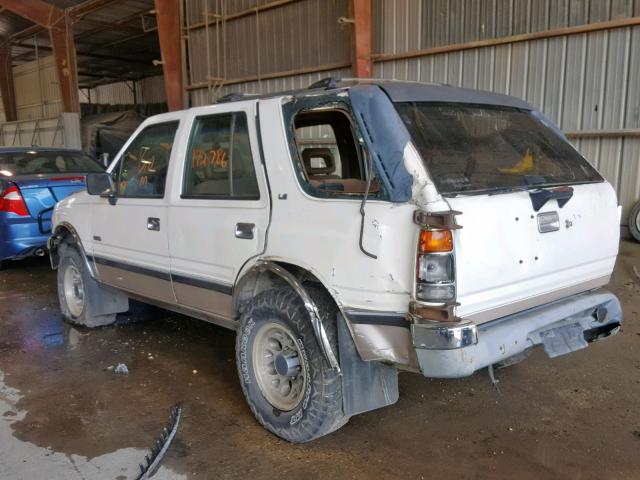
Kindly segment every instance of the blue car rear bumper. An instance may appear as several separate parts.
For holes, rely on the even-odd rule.
[[[16,215],[12,213],[0,213],[0,260],[13,259],[18,259],[34,255],[37,250],[41,248],[45,248],[49,235],[41,233],[37,221],[31,217],[24,217]],[[49,223],[47,220],[46,226],[47,228]]]

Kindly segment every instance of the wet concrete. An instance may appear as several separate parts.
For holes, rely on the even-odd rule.
[[[400,401],[392,407],[355,417],[338,432],[307,445],[291,445],[274,437],[256,423],[244,401],[234,368],[234,332],[163,311],[139,309],[113,326],[94,330],[77,329],[62,322],[58,309],[54,274],[43,261],[23,261],[0,273],[0,479],[66,478],[135,478],[137,465],[166,422],[171,405],[180,401],[184,406],[183,422],[157,478],[439,478],[509,478],[640,479],[640,279],[632,269],[640,270],[640,244],[625,243],[610,287],[622,300],[626,323],[622,333],[579,352],[550,361],[540,350],[523,363],[498,371],[499,389],[493,388],[485,372],[460,380],[428,380],[414,374],[400,374]],[[108,368],[124,362],[131,373],[125,376],[115,375]]]

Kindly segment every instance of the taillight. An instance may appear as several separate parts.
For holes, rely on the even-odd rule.
[[[421,301],[433,303],[443,303],[452,302],[456,298],[455,279],[455,268],[453,250],[453,236],[451,230],[420,230],[416,263],[416,298]]]
[[[10,186],[3,191],[0,195],[0,211],[13,213],[22,216],[28,216],[29,214],[26,204],[18,187],[16,186]]]

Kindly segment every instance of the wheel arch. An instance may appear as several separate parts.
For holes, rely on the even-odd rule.
[[[87,255],[79,235],[74,227],[69,222],[60,222],[55,228],[47,243],[51,265],[54,270],[58,268],[60,259],[58,250],[60,245],[64,242],[70,243],[76,247],[80,254],[92,278],[96,279],[97,277],[94,265]]]
[[[269,289],[287,286],[296,292],[303,302],[310,317],[316,338],[327,361],[331,367],[340,369],[337,354],[331,346],[317,308],[313,300],[303,285],[304,282],[318,283],[343,314],[342,307],[321,279],[308,268],[292,263],[278,259],[260,259],[240,273],[233,289],[232,307],[234,318],[239,317],[248,301],[261,292]]]

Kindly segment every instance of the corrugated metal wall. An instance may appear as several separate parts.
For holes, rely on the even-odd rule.
[[[624,208],[624,224],[629,207],[640,197],[640,52],[640,25],[629,26],[471,48],[470,42],[484,41],[635,17],[640,17],[640,0],[373,0],[375,71],[376,77],[444,83],[505,93],[524,98],[558,123],[590,161],[594,163],[616,188]],[[331,75],[350,75],[350,28],[341,27],[337,18],[348,15],[349,0],[299,0],[216,26],[216,14],[231,15],[269,2],[265,0],[184,0],[188,39],[188,88],[192,105],[203,105],[228,92],[268,92],[308,86],[312,81]],[[451,45],[460,47],[446,53],[423,52],[421,57],[383,61],[382,55],[407,53]],[[258,81],[255,77],[296,69],[312,68],[327,65],[327,71],[286,76],[282,78]],[[231,83],[220,87],[220,78]],[[205,14],[210,26],[203,28]],[[331,68],[330,63],[345,63]]]
[[[375,77],[443,83],[505,93],[523,98],[546,114],[571,136],[577,147],[608,179],[616,188],[624,208],[623,224],[631,204],[640,198],[640,136],[601,134],[594,131],[640,128],[640,25],[501,45],[469,49],[414,58],[375,63]],[[640,0],[401,0],[375,0],[374,34],[376,53],[401,53],[434,47],[610,20],[640,15]],[[589,138],[578,138],[587,131]]]
[[[165,92],[164,79],[163,75],[157,75],[159,76],[148,77],[138,81],[136,83],[138,90],[138,103],[143,104],[165,103],[167,101]]]
[[[119,104],[132,104],[136,103],[141,104],[162,103],[166,101],[164,86],[163,75],[149,77],[133,82],[117,82],[103,85],[89,89],[83,89],[80,96],[81,102],[86,103],[118,105]],[[135,88],[135,96],[133,88]]]
[[[81,101],[84,103],[105,104],[131,104],[135,103],[134,90],[135,86],[133,82],[118,82],[114,83],[102,85],[92,88],[89,92],[85,92],[81,97]]]
[[[229,89],[218,90],[221,82],[246,83],[230,90],[239,91],[259,85],[260,92],[280,83],[264,80],[274,74],[290,72],[294,76],[289,83],[298,85],[313,68],[320,66],[328,66],[335,71],[349,66],[351,57],[350,28],[338,24],[338,18],[348,16],[348,0],[304,0],[285,2],[276,8],[255,11],[255,7],[273,2],[250,0],[227,1],[223,0],[185,0],[184,8],[186,20],[188,88],[191,92],[191,105],[200,105],[210,102]],[[226,15],[228,19],[222,23],[215,20],[218,14]]]
[[[57,117],[63,109],[58,85],[56,68],[52,56],[47,56],[35,61],[20,65],[13,68],[17,115],[18,120],[22,120]]]

